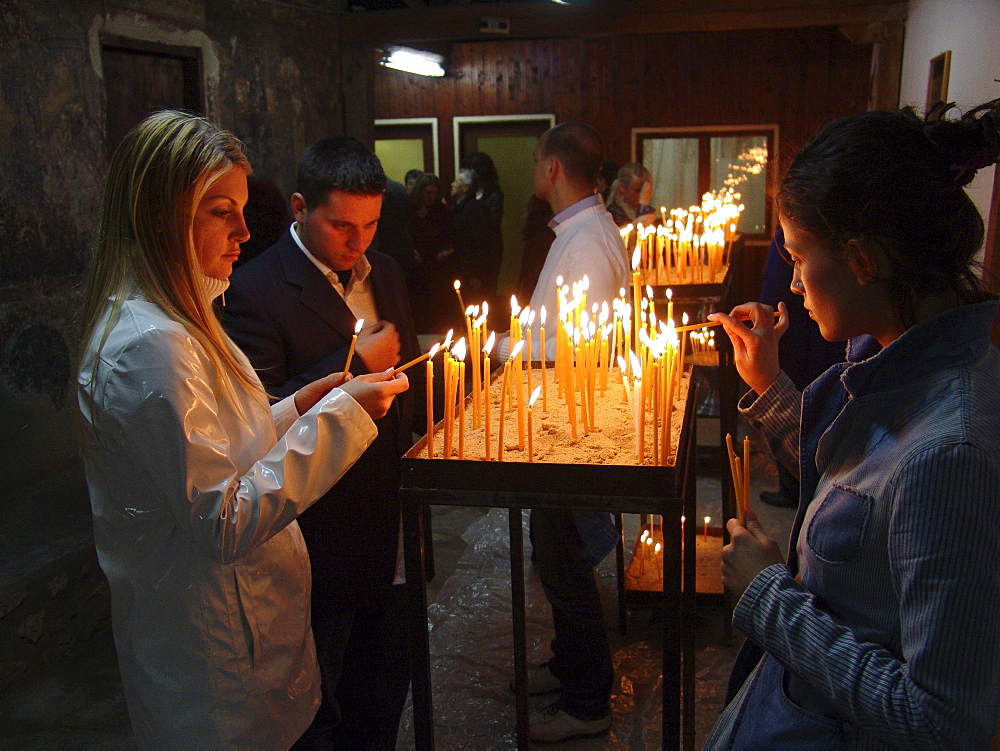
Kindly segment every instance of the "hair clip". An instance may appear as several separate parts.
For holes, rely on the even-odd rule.
[[[984,147],[970,156],[963,165],[950,165],[950,168],[954,174],[953,180],[963,185],[968,184],[975,176],[979,169],[985,168],[993,163],[992,157]]]

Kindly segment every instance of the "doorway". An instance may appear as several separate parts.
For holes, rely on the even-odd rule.
[[[200,49],[162,45],[135,39],[106,35],[101,38],[101,59],[106,98],[106,151],[109,158],[126,134],[149,114],[164,108],[179,109],[204,115]]]
[[[555,116],[550,114],[508,116],[454,117],[453,124],[456,169],[463,155],[481,152],[488,154],[496,165],[501,190],[504,194],[504,209],[501,226],[503,241],[503,256],[498,283],[498,301],[507,302],[517,285],[523,251],[522,232],[525,210],[534,191],[533,184],[534,151],[540,136],[555,124]]]
[[[405,183],[405,173],[411,169],[417,169],[440,176],[440,164],[438,148],[438,118],[379,119],[375,120],[375,152],[381,162],[388,177],[401,183]]]

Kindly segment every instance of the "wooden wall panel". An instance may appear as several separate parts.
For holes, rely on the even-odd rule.
[[[631,127],[779,123],[782,163],[819,127],[834,117],[866,110],[870,86],[871,44],[854,44],[832,27],[626,35],[620,36],[455,43],[451,47],[446,78],[429,79],[380,68],[375,77],[375,118],[437,116],[441,126],[442,177],[449,181],[453,174],[451,120],[452,116],[554,113],[558,122],[577,118],[595,125],[603,135],[608,157],[621,163],[630,159]]]

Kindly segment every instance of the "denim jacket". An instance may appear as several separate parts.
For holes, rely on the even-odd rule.
[[[993,301],[955,308],[916,325],[883,350],[868,336],[849,342],[847,362],[832,367],[807,389],[801,399],[785,375],[740,411],[758,428],[780,460],[790,464],[797,452],[802,494],[792,533],[788,563],[770,566],[754,579],[735,608],[734,625],[769,655],[723,714],[706,748],[781,748],[773,739],[792,727],[799,740],[787,748],[810,748],[804,741],[834,731],[825,748],[979,749],[988,747],[1000,709],[1000,355],[987,338],[998,304]]]

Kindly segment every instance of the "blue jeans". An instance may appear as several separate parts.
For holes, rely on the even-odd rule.
[[[575,523],[573,512],[553,509],[534,509],[531,514],[533,530],[533,551],[544,592],[552,607],[555,638],[551,644],[553,654],[548,667],[563,686],[559,704],[568,714],[581,719],[595,719],[606,716],[610,710],[610,697],[613,685],[613,670],[611,653],[592,561]]]

